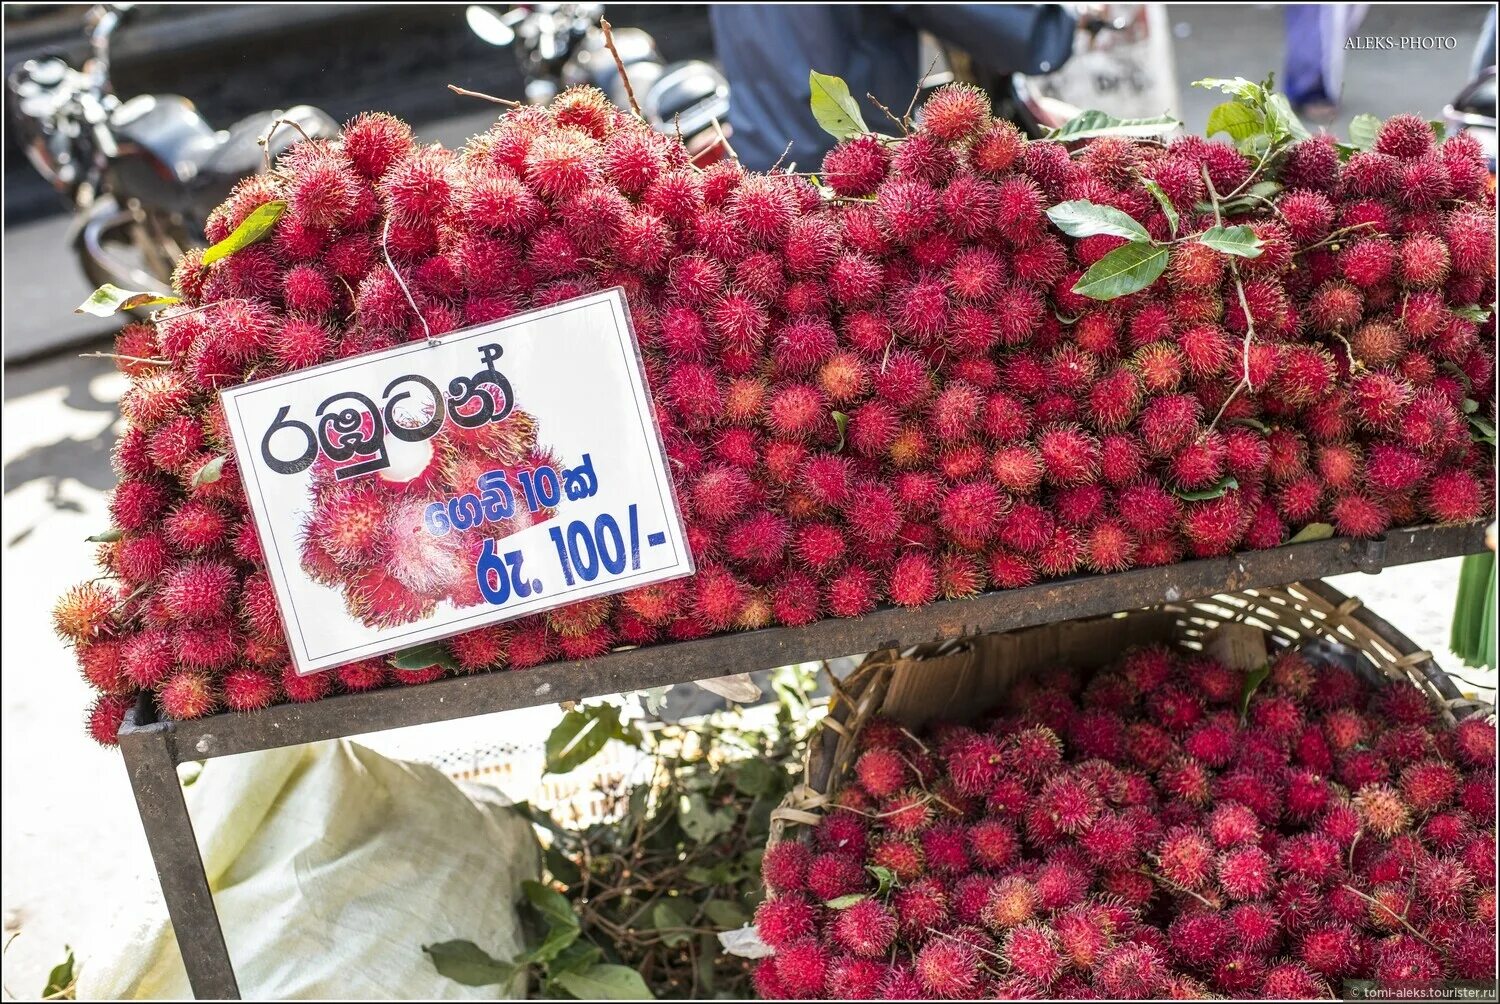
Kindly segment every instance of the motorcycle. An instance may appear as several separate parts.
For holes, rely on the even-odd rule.
[[[218,131],[207,123],[189,99],[175,95],[141,95],[123,100],[113,92],[110,74],[110,42],[134,4],[94,5],[85,17],[90,54],[78,68],[56,55],[27,60],[8,74],[7,87],[18,142],[32,165],[65,199],[75,215],[67,238],[91,284],[109,283],[129,290],[168,292],[173,265],[185,249],[205,244],[201,224],[240,179],[265,170],[274,157],[302,138],[331,138],[338,134],[337,124],[322,110],[303,105],[257,113]]]
[[[1492,180],[1496,174],[1497,152],[1497,71],[1493,64],[1484,69],[1462,89],[1452,102],[1445,106],[1443,118],[1446,134],[1450,135],[1462,131],[1470,133],[1479,143],[1484,152]]]
[[[1171,29],[1165,9],[1159,4],[1078,4],[1076,36],[1071,57],[1057,70],[1043,74],[1001,74],[986,70],[975,56],[948,50],[949,61],[963,68],[957,76],[990,91],[998,113],[1016,123],[1029,137],[1042,137],[1087,109],[1101,111],[1118,118],[1144,118],[1180,111]]]
[[[680,136],[699,166],[727,155],[728,84],[720,70],[704,60],[665,61],[650,33],[634,28],[611,29],[610,34],[626,78],[622,79],[602,26],[603,4],[563,4],[520,5],[504,12],[487,5],[470,5],[465,12],[469,27],[482,41],[499,48],[511,48],[526,81],[524,95],[529,104],[544,104],[565,87],[587,83],[603,90],[618,107],[629,108],[633,91],[643,117],[656,131]]]

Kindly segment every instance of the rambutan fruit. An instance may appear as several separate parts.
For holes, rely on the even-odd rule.
[[[1427,513],[1439,522],[1446,523],[1466,522],[1482,516],[1489,507],[1489,500],[1484,487],[1471,473],[1459,468],[1450,468],[1433,476],[1425,488],[1423,505]]]
[[[952,84],[936,90],[921,106],[921,125],[924,131],[945,142],[959,142],[970,138],[988,127],[990,120],[990,103],[988,95],[978,88],[964,84]]]
[[[156,693],[158,704],[165,715],[176,720],[187,720],[202,717],[213,712],[218,704],[218,696],[211,678],[208,674],[184,670],[173,674],[160,684]]]
[[[775,949],[787,948],[817,932],[818,908],[798,893],[792,892],[768,898],[761,903],[755,913],[755,923],[761,939],[768,945]]]
[[[792,942],[779,949],[773,960],[777,979],[787,998],[817,998],[825,994],[831,960],[827,951],[815,938],[809,937]]]
[[[1298,243],[1306,245],[1316,243],[1328,235],[1335,221],[1335,209],[1328,197],[1317,191],[1293,189],[1282,194],[1277,202],[1280,218]]]
[[[1368,784],[1358,790],[1353,803],[1366,827],[1379,836],[1388,838],[1407,829],[1411,821],[1410,809],[1401,799],[1396,789],[1384,784]]]
[[[1185,889],[1199,889],[1211,878],[1215,866],[1214,847],[1207,837],[1200,831],[1188,828],[1179,828],[1166,835],[1156,848],[1155,859],[1161,874],[1172,883]]]
[[[97,582],[86,582],[72,587],[58,600],[53,609],[53,628],[60,637],[78,643],[89,642],[111,631],[113,615],[118,598],[113,590]]]
[[[1405,767],[1400,774],[1399,789],[1403,800],[1417,815],[1426,815],[1439,811],[1448,805],[1456,794],[1459,786],[1460,779],[1457,771],[1443,760],[1429,759]]]
[[[1481,767],[1493,765],[1496,755],[1496,729],[1494,724],[1476,715],[1465,718],[1454,727],[1451,733],[1456,759],[1471,767]]]
[[[1461,863],[1451,858],[1441,857],[1431,857],[1420,862],[1414,872],[1414,888],[1424,909],[1430,914],[1445,915],[1462,915],[1468,895],[1474,888],[1474,878]]]
[[[1433,236],[1418,234],[1403,239],[1397,248],[1396,271],[1402,286],[1424,288],[1440,285],[1448,276],[1450,265],[1448,249],[1441,239]]]
[[[1384,940],[1373,948],[1374,959],[1373,974],[1377,985],[1384,991],[1411,991],[1431,988],[1440,983],[1444,975],[1442,958],[1438,950],[1410,936],[1402,934]]]
[[[1093,981],[1096,988],[1110,999],[1149,999],[1157,997],[1168,981],[1169,967],[1161,952],[1151,946],[1129,941],[1111,951],[1094,965]]]
[[[1453,975],[1461,980],[1491,980],[1496,970],[1496,944],[1493,930],[1478,922],[1468,922],[1460,925],[1448,939],[1446,956],[1453,969]]]
[[[95,699],[86,716],[86,728],[90,736],[102,746],[114,746],[118,744],[117,734],[122,725],[126,714],[135,704],[134,696],[102,694]]]
[[[1390,513],[1386,508],[1367,496],[1355,492],[1340,495],[1332,504],[1329,511],[1336,529],[1344,536],[1373,538],[1383,533],[1390,525]]]
[[[824,155],[822,176],[830,187],[841,196],[858,198],[874,193],[885,178],[889,160],[887,149],[873,134],[858,136],[851,141],[840,144]]]

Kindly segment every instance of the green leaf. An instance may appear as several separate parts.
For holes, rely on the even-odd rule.
[[[1221,497],[1228,491],[1239,487],[1237,480],[1231,476],[1226,476],[1215,484],[1205,489],[1194,491],[1178,491],[1174,493],[1180,498],[1187,501],[1204,501]]]
[[[743,794],[753,796],[773,793],[777,787],[776,768],[765,761],[757,758],[751,758],[736,763],[732,777],[735,788]]]
[[[436,666],[451,670],[458,670],[459,666],[445,646],[441,642],[433,641],[397,652],[390,657],[389,664],[396,670],[414,671]]]
[[[622,965],[606,964],[597,964],[578,972],[558,973],[552,981],[579,1000],[646,1000],[655,999],[639,973],[634,969]]]
[[[1473,439],[1491,445],[1496,445],[1496,428],[1493,422],[1489,419],[1476,413],[1466,416],[1472,428]]]
[[[1262,85],[1242,77],[1232,78],[1205,78],[1192,82],[1191,86],[1212,90],[1219,90],[1248,102],[1257,103],[1264,101],[1266,96],[1265,89]]]
[[[1246,157],[1258,160],[1269,156],[1273,142],[1272,136],[1266,132],[1258,132],[1246,137],[1242,140],[1236,141],[1235,145],[1237,150]]]
[[[751,921],[751,914],[747,909],[739,904],[726,900],[712,900],[704,905],[704,912],[713,924],[717,927],[725,930],[729,930],[743,926]]]
[[[579,919],[567,897],[546,884],[532,880],[522,882],[522,889],[528,901],[546,921],[549,929],[572,927],[579,928]]]
[[[1479,402],[1471,398],[1466,398],[1462,403],[1461,407],[1462,413],[1466,415],[1476,413],[1479,408]]]
[[[581,932],[579,927],[555,926],[549,928],[541,944],[522,955],[517,961],[524,963],[543,963],[548,964],[555,958],[579,939]]]
[[[1212,136],[1222,132],[1228,135],[1237,143],[1265,132],[1266,124],[1264,115],[1255,108],[1239,101],[1228,101],[1217,106],[1210,112],[1205,135]]]
[[[1150,234],[1141,224],[1119,209],[1110,206],[1098,205],[1086,200],[1075,200],[1058,204],[1048,209],[1045,214],[1063,232],[1074,237],[1085,237],[1093,235],[1108,235],[1121,237],[1133,242],[1150,242]]]
[[[106,282],[94,291],[84,302],[74,309],[74,314],[87,314],[100,317],[109,317],[119,312],[155,306],[168,306],[182,302],[179,297],[148,292],[124,290]]]
[[[877,880],[877,889],[875,895],[880,898],[896,884],[896,873],[891,869],[884,866],[866,866],[866,870]]]
[[[1255,258],[1261,254],[1263,242],[1248,225],[1235,225],[1233,226],[1214,226],[1195,237],[1198,242],[1221,253],[1246,258]]]
[[[219,481],[222,476],[223,468],[227,460],[227,455],[219,455],[208,461],[200,467],[194,475],[192,481],[192,487],[201,487]]]
[[[1073,287],[1073,292],[1098,300],[1110,300],[1139,291],[1154,282],[1165,269],[1169,249],[1165,246],[1131,243],[1114,249],[1089,268]]]
[[[582,971],[600,962],[602,958],[602,951],[596,946],[580,940],[569,945],[554,958],[548,962],[548,975],[554,980],[563,973]]]
[[[840,77],[810,71],[809,80],[812,114],[822,129],[839,140],[846,140],[870,132],[864,121],[858,104],[852,96],[846,82]]]
[[[579,882],[582,877],[579,867],[554,843],[546,849],[543,857],[547,873],[557,880],[571,886]]]
[[[1352,118],[1347,130],[1348,144],[1357,150],[1366,151],[1373,149],[1380,128],[1382,124],[1378,117],[1367,113],[1361,113]]]
[[[831,412],[832,417],[836,424],[839,435],[838,442],[835,448],[835,452],[841,452],[844,446],[847,427],[849,419],[848,414],[836,410]]]
[[[1485,323],[1491,315],[1491,311],[1478,305],[1466,305],[1461,307],[1452,308],[1452,313],[1466,320],[1479,324]]]
[[[1082,112],[1060,127],[1049,132],[1046,138],[1066,142],[1106,136],[1115,136],[1145,138],[1164,135],[1181,127],[1182,122],[1169,114],[1146,118],[1118,118],[1097,110],[1088,110]]]
[[[1296,140],[1304,140],[1310,138],[1310,133],[1298,118],[1284,94],[1276,93],[1269,95],[1266,104],[1268,122],[1279,135]]]
[[[1270,666],[1268,665],[1247,673],[1240,703],[1240,717],[1243,722],[1248,714],[1248,706],[1252,697],[1259,687],[1270,676]]]
[[[1326,523],[1311,523],[1304,527],[1286,543],[1295,544],[1316,541],[1331,538],[1334,533],[1334,527]]]
[[[689,927],[689,920],[675,900],[668,898],[661,900],[653,907],[651,917],[651,927],[662,933],[662,942],[671,948],[684,944],[690,940],[690,934],[680,929]]]
[[[50,970],[45,988],[42,994],[42,998],[59,998],[72,991],[75,981],[75,958],[74,953],[70,946],[65,946],[66,955],[65,959]]]
[[[844,910],[868,898],[868,894],[862,893],[857,894],[846,894],[825,902],[825,906],[834,910]]]
[[[566,773],[576,768],[599,752],[614,735],[619,726],[619,711],[613,705],[599,705],[568,712],[548,736],[545,746],[545,773]]]
[[[1171,234],[1175,239],[1177,235],[1180,219],[1178,212],[1169,198],[1157,182],[1152,179],[1142,177],[1141,181],[1143,185],[1158,203],[1169,224]]]
[[[235,253],[265,237],[286,210],[288,204],[282,200],[275,200],[263,204],[250,213],[231,234],[209,248],[203,253],[201,264],[206,266]]]
[[[512,983],[521,968],[513,963],[503,962],[493,958],[470,941],[456,940],[423,946],[423,951],[431,957],[433,964],[439,973],[459,983],[470,986],[482,986]]]
[[[123,531],[117,527],[113,527],[108,530],[89,536],[85,538],[86,542],[103,543],[117,542],[123,538]]]
[[[681,796],[678,809],[679,815],[679,822],[685,834],[692,840],[700,844],[705,844],[710,842],[733,826],[734,822],[733,816],[728,812],[711,809],[704,795],[700,791],[689,795]]]

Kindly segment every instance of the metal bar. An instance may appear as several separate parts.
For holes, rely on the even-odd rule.
[[[285,704],[246,714],[222,714],[194,721],[161,723],[173,761],[198,760],[349,735],[686,682],[795,663],[1103,614],[1168,602],[1357,571],[1373,573],[1387,567],[1476,552],[1484,547],[1481,524],[1403,529],[1373,541],[1331,539],[1108,575],[1082,576],[915,608],[885,608],[858,619],[828,619],[798,628],[773,628],[619,652],[582,662],[556,663],[527,670],[446,679],[418,686],[338,696],[306,704]]]
[[[239,999],[239,991],[176,769],[177,762],[170,750],[169,730],[162,724],[135,726],[136,709],[128,713],[119,741],[186,973],[195,997],[202,999]]]

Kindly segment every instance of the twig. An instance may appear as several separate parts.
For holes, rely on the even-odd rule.
[[[511,108],[521,107],[521,102],[515,100],[503,98],[472,90],[448,83],[447,88],[452,92],[461,96],[475,98]]]
[[[283,117],[279,117],[271,124],[266,134],[258,138],[257,142],[263,148],[263,165],[266,170],[270,169],[272,164],[271,141],[279,127],[283,125],[288,125],[294,128],[306,142],[313,142],[312,138],[296,121]]]
[[[737,162],[740,160],[737,153],[732,146],[717,117],[715,116],[711,120],[719,142],[733,159]]]
[[[890,108],[881,102],[872,94],[867,92],[866,97],[870,101],[886,115],[904,134],[908,133],[907,126],[894,114]]]
[[[916,101],[925,82],[937,65],[938,57],[935,56],[919,79],[903,118],[903,122],[909,125]]]
[[[1370,896],[1346,883],[1342,883],[1342,888],[1351,892],[1387,913],[1410,931],[1416,937],[1430,947],[1437,949],[1436,945],[1408,922],[1405,917],[1397,914],[1387,906]]]
[[[1168,888],[1181,893],[1191,896],[1205,906],[1214,909],[1216,905],[1202,896],[1161,875],[1155,873],[1141,865],[1135,871],[1148,877]]]
[[[959,938],[951,934],[929,926],[927,932],[934,935],[956,941],[962,944],[968,945],[981,953],[986,954],[998,959],[1004,960],[1004,956],[991,950],[986,949],[976,945],[971,941]]]
[[[645,120],[638,104],[623,61],[614,43],[611,26],[608,20],[601,17],[600,24],[604,37],[605,44],[612,56],[621,79],[632,110],[636,117]]]
[[[794,140],[789,140],[781,154],[771,169],[766,173],[775,173],[777,169],[785,158],[792,148]]]
[[[1255,334],[1254,323],[1236,261],[1231,257],[1228,262],[1244,319],[1246,331],[1242,342],[1242,376],[1233,388],[1206,429],[1204,435],[1214,430],[1230,405],[1242,390],[1254,390],[1251,379],[1249,354]],[[1222,216],[1219,198],[1206,166],[1201,170],[1213,205],[1216,224],[1222,225]]]
[[[1322,240],[1314,244],[1298,250],[1296,254],[1301,254],[1329,244],[1337,240],[1340,236],[1357,231],[1367,227],[1373,227],[1377,224],[1373,221],[1366,221],[1335,230]],[[1380,236],[1378,233],[1371,236]]]
[[[132,356],[114,353],[96,351],[85,353],[79,353],[78,358],[109,358],[162,366],[170,365],[170,361]]]

